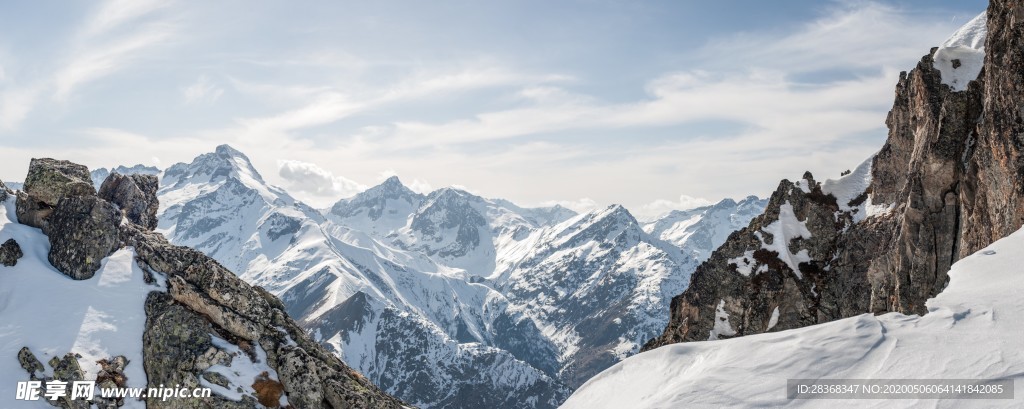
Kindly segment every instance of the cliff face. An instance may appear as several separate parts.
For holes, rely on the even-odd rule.
[[[784,180],[772,196],[764,214],[753,219],[748,227],[733,234],[694,274],[687,290],[672,300],[670,322],[662,335],[647,342],[644,351],[671,343],[715,339],[802,327],[868,312],[927,313],[924,302],[942,290],[948,282],[947,272],[952,263],[1019,229],[1024,221],[1024,158],[1021,154],[1024,132],[1024,5],[1009,0],[993,0],[988,9],[983,74],[958,91],[943,83],[941,72],[933,67],[934,48],[914,69],[899,76],[894,104],[886,120],[889,131],[887,142],[874,157],[838,181],[817,182],[809,173],[795,183]]]

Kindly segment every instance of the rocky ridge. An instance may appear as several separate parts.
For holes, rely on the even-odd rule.
[[[868,312],[928,313],[924,302],[942,290],[948,282],[947,271],[954,262],[1017,230],[1024,222],[1024,138],[1024,113],[1024,5],[1011,1],[993,0],[988,8],[984,66],[981,76],[958,91],[942,82],[942,73],[933,65],[934,48],[912,71],[901,73],[892,110],[886,120],[890,136],[881,150],[852,173],[838,180],[819,183],[808,173],[799,182],[781,181],[763,214],[754,218],[746,228],[735,233],[694,272],[689,288],[671,301],[670,322],[662,334],[646,343],[645,350],[673,343],[723,338],[802,327]]]
[[[276,297],[259,288],[248,285],[211,258],[193,249],[172,245],[161,235],[151,231],[157,206],[155,177],[110,175],[96,194],[85,166],[49,159],[32,159],[24,191],[17,194],[17,220],[42,228],[50,240],[49,259],[54,267],[75,280],[87,280],[99,269],[101,260],[121,247],[134,248],[135,260],[151,282],[165,285],[166,292],[152,291],[145,302],[146,325],[142,343],[145,372],[149,385],[178,385],[196,387],[219,381],[215,368],[241,360],[267,369],[263,380],[236,379],[238,388],[251,388],[249,381],[277,385],[274,400],[258,394],[233,397],[216,394],[208,398],[174,400],[148,399],[147,407],[255,407],[257,400],[266,406],[345,408],[401,408],[404,403],[384,393],[313,340],[285,312],[284,306]],[[75,355],[51,363],[54,379],[68,381],[82,378]],[[18,357],[31,378],[43,369],[27,348]],[[126,364],[113,356],[101,372],[105,378],[115,379]],[[60,407],[76,407],[77,402],[61,402]]]

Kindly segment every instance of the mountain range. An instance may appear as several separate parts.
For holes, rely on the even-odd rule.
[[[641,223],[618,204],[581,215],[563,207],[523,208],[503,199],[487,199],[456,188],[443,188],[424,195],[410,190],[396,176],[325,209],[314,209],[266,182],[244,154],[224,144],[188,163],[175,164],[160,173],[158,230],[173,243],[193,247],[214,258],[247,282],[262,287],[282,299],[288,312],[316,339],[387,392],[420,407],[557,407],[574,389],[595,374],[639,350],[641,345],[665,326],[669,299],[686,288],[691,271],[734,231],[763,209],[767,201],[751,196],[737,202],[727,199],[713,205],[671,213],[653,222]],[[114,171],[152,173],[152,169],[138,166]],[[97,179],[107,170],[93,171]]]

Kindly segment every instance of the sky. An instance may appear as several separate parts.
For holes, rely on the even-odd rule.
[[[621,203],[642,219],[731,197],[769,196],[782,178],[797,179],[808,169],[821,181],[856,166],[879,149],[886,138],[885,120],[900,71],[910,70],[928,50],[987,7],[985,1],[639,1],[593,0],[538,1],[218,1],[214,2],[135,0],[47,2],[17,0],[0,3],[0,180],[22,181],[31,157],[65,158],[93,168],[140,164],[164,167],[191,159],[226,143],[246,153],[266,180],[321,208],[395,175],[417,192],[455,185],[482,196],[504,198],[525,206],[561,204],[580,211]]]

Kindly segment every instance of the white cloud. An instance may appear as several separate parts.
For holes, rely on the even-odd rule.
[[[678,201],[659,199],[647,204],[643,205],[631,211],[639,220],[644,221],[654,220],[674,210],[687,210],[703,206],[714,204],[712,201],[702,198],[689,196],[684,194],[679,197]]]
[[[108,0],[99,7],[92,18],[87,22],[80,35],[84,37],[89,37],[103,34],[121,25],[151,13],[159,9],[167,6],[170,2],[157,0]]]
[[[166,22],[159,20],[143,23],[139,21],[167,5],[164,1],[107,0],[98,7],[96,12],[75,35],[72,42],[75,46],[62,66],[56,70],[53,78],[54,98],[59,101],[65,101],[77,86],[108,76],[130,64],[139,56],[140,52],[153,46],[165,42],[175,31],[174,27]]]
[[[414,179],[410,182],[409,182],[407,187],[411,190],[417,193],[423,194],[427,194],[433,191],[432,186],[428,183],[419,179]]]
[[[0,130],[13,130],[25,119],[34,107],[40,93],[40,89],[33,87],[24,87],[20,88],[6,89],[0,94]]]
[[[594,200],[589,198],[582,198],[577,200],[552,200],[543,202],[541,205],[545,207],[549,207],[557,205],[567,208],[581,214],[601,209],[603,207]]]
[[[952,32],[950,24],[940,19],[923,19],[906,13],[892,6],[874,2],[857,1],[834,4],[832,10],[827,15],[802,25],[792,32],[781,35],[766,35],[752,32],[736,34],[710,43],[698,54],[699,58],[712,60],[717,67],[755,65],[759,67],[783,70],[789,72],[806,72],[827,69],[876,68],[902,62],[912,62],[928,51],[931,46],[939,46]]]
[[[214,102],[222,95],[224,90],[215,84],[205,75],[201,75],[195,82],[182,89],[182,95],[186,103],[191,104],[201,102]]]
[[[312,163],[293,160],[278,160],[278,174],[285,182],[290,192],[300,195],[311,204],[323,206],[342,198],[349,197],[367,188],[366,186],[346,178],[339,176]]]
[[[122,37],[115,41],[97,46],[91,46],[76,53],[61,69],[57,71],[54,78],[55,94],[55,99],[62,101],[67,99],[75,88],[86,83],[105,77],[125,67],[138,52],[166,40],[170,35],[172,31],[166,24],[152,24],[144,29],[126,36]]]

